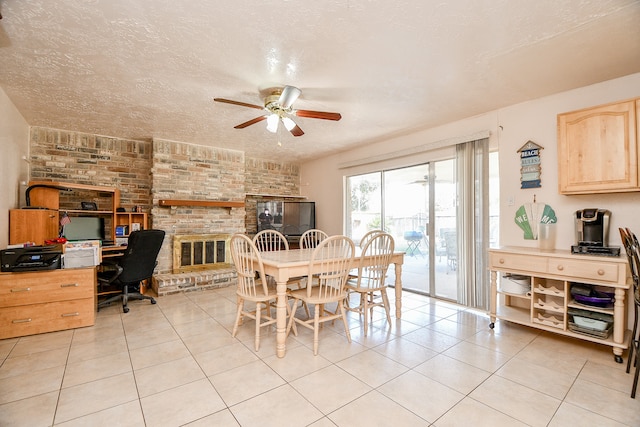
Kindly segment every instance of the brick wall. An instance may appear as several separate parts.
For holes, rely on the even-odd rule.
[[[148,141],[136,141],[83,133],[39,127],[30,127],[30,180],[56,181],[115,187],[121,191],[121,205],[129,212],[134,205],[141,205],[144,212],[149,212],[151,205],[151,185],[152,143]],[[79,201],[94,201],[100,206],[104,201],[94,192],[86,194],[79,192],[70,193],[62,192],[61,197],[61,206],[80,208]]]
[[[171,272],[173,236],[177,234],[256,232],[256,202],[266,198],[246,195],[251,194],[299,195],[299,168],[297,164],[271,161],[245,157],[243,152],[157,139],[152,142],[136,141],[68,131],[37,127],[31,127],[30,145],[31,179],[67,182],[116,187],[121,190],[121,205],[129,211],[134,205],[141,205],[144,211],[150,213],[150,226],[165,230],[167,234],[158,261],[157,273]],[[216,208],[182,207],[173,209],[158,206],[159,199],[245,201],[245,208]],[[74,193],[66,203],[77,203],[81,200],[100,202],[95,194],[85,196]]]
[[[255,196],[262,194],[285,196],[298,196],[300,191],[299,182],[299,165],[291,163],[281,163],[259,159],[252,158],[248,158],[245,163],[246,167],[246,173],[245,188],[248,195],[246,201],[245,209],[247,213],[245,224],[247,233],[257,233],[257,221],[256,206],[258,202],[263,201],[273,200],[273,197]],[[287,200],[287,197],[276,197],[280,200]]]

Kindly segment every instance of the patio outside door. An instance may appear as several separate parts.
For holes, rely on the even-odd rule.
[[[457,248],[455,244],[456,234],[456,207],[455,160],[451,159],[404,168],[350,177],[347,179],[350,197],[351,208],[348,212],[346,228],[348,234],[357,244],[366,231],[373,229],[383,229],[394,237],[396,250],[406,252],[402,275],[404,289],[455,301],[457,297]]]
[[[383,172],[384,191],[383,192],[385,229],[394,236],[396,247],[406,252],[402,275],[404,289],[410,290],[455,301],[457,297],[457,269],[456,224],[456,207],[455,160],[452,159]]]

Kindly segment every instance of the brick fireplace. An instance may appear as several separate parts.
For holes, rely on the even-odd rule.
[[[230,235],[236,232],[255,232],[257,227],[255,211],[257,202],[263,195],[300,196],[299,165],[292,163],[245,157],[245,152],[159,139],[139,141],[40,127],[30,127],[30,179],[45,180],[54,178],[58,181],[95,185],[116,186],[121,190],[120,206],[128,211],[134,206],[141,206],[142,211],[150,214],[150,227],[166,231],[164,243],[160,252],[152,286],[159,295],[235,284],[235,271],[229,262],[212,268],[208,266],[174,273],[174,239],[187,235]],[[222,208],[209,208],[186,206],[175,208],[159,206],[161,199],[220,201],[243,201],[246,207]]]

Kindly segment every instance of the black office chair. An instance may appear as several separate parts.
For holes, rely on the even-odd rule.
[[[121,293],[97,304],[99,309],[118,300],[122,300],[123,312],[127,313],[129,309],[127,305],[129,299],[149,299],[153,305],[157,302],[154,298],[140,293],[140,285],[142,281],[151,279],[155,267],[157,263],[157,259],[165,234],[163,230],[141,230],[132,232],[129,237],[127,246],[122,256],[111,261],[107,259],[102,263],[105,270],[98,275],[98,286],[106,288],[121,287]]]

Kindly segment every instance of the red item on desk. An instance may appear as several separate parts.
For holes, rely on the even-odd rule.
[[[63,244],[67,242],[67,239],[63,237],[59,237],[59,238],[45,240],[44,243],[47,245]]]

